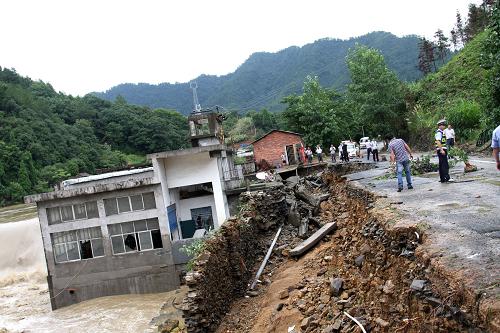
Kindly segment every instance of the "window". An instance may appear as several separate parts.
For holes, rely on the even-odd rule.
[[[130,252],[144,251],[163,247],[159,227],[159,223],[157,218],[154,219],[142,220],[130,222],[108,225],[109,235],[110,233],[111,242],[114,254],[120,254]]]
[[[191,209],[191,217],[192,219],[195,223],[195,227],[196,229],[200,229],[204,228],[208,230],[212,230],[214,227],[212,213],[212,209],[209,205],[208,207],[203,207],[199,208]]]
[[[84,219],[97,218],[99,217],[97,205],[97,201],[92,201],[79,204],[63,206],[59,207],[47,208],[46,211],[49,224],[56,224],[58,223]]]
[[[155,197],[153,192],[149,192],[140,194],[129,196],[113,198],[108,199],[104,199],[104,204],[105,208],[106,216],[114,215],[128,212],[132,211],[136,211],[152,209],[156,209]]]
[[[53,233],[51,235],[55,261],[57,263],[87,259],[104,256],[104,252],[102,235],[100,227],[94,227],[92,228],[88,228],[63,232]]]

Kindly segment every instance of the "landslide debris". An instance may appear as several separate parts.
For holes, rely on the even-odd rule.
[[[266,277],[254,298],[238,300],[216,332],[281,332],[287,329],[291,332],[318,332],[322,333],[339,332],[361,332],[359,326],[344,313],[354,316],[367,332],[483,332],[475,316],[465,308],[454,290],[433,286],[428,277],[432,270],[413,255],[423,236],[416,230],[409,228],[394,230],[386,226],[391,224],[370,212],[374,198],[364,190],[353,186],[331,172],[320,175],[323,181],[306,184],[313,191],[322,192],[326,187],[331,195],[319,204],[319,210],[311,206],[305,198],[298,209],[303,223],[306,219],[311,229],[328,221],[337,221],[338,229],[333,235],[329,236],[315,249],[296,262],[286,256],[286,252],[293,244],[281,244],[282,252],[270,258],[276,262],[262,275]]]

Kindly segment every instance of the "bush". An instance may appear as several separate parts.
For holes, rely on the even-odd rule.
[[[476,130],[480,128],[482,113],[481,107],[478,103],[474,101],[464,100],[460,99],[453,104],[446,112],[446,117],[448,121],[461,135],[465,139],[469,139],[473,138],[477,131]]]

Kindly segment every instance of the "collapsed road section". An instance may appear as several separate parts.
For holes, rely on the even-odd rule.
[[[264,191],[243,193],[240,215],[222,226],[219,231],[207,241],[186,277],[189,290],[183,304],[184,318],[188,332],[433,332],[484,332],[487,328],[489,319],[479,316],[476,304],[463,294],[467,291],[449,287],[442,281],[437,281],[430,261],[416,254],[417,247],[426,237],[423,230],[416,228],[391,228],[392,223],[389,217],[372,211],[376,198],[365,190],[350,184],[333,172],[329,171],[302,178],[294,177]],[[249,287],[280,226],[282,230],[263,272],[252,291]],[[317,231],[329,224],[335,224],[337,230],[330,234]],[[298,255],[294,252],[308,243],[314,243]]]

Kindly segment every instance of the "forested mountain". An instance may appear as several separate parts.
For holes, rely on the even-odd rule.
[[[246,111],[266,108],[272,111],[280,110],[284,107],[280,102],[284,96],[301,92],[306,75],[318,76],[322,86],[343,90],[350,80],[345,58],[349,50],[359,43],[381,51],[389,68],[395,72],[402,81],[413,81],[422,77],[418,69],[419,40],[418,36],[408,36],[400,38],[388,32],[373,32],[366,35],[347,40],[329,39],[322,39],[302,47],[290,47],[275,53],[260,52],[252,54],[235,72],[222,76],[201,75],[197,78],[199,102],[205,107],[220,105],[230,110]],[[103,93],[93,93],[99,97],[113,101],[121,94],[129,103],[154,107],[164,107],[174,109],[186,115],[192,110],[192,96],[189,83],[165,84],[152,85],[146,83],[134,84],[126,83],[114,87]]]
[[[0,68],[0,205],[21,200],[24,195],[49,190],[56,182],[82,172],[93,173],[99,168],[111,168],[127,164],[127,153],[143,154],[158,151],[176,149],[187,146],[187,119],[176,111],[128,105],[122,98],[112,103],[89,94],[81,99],[55,92],[51,85],[20,76],[13,70]]]

